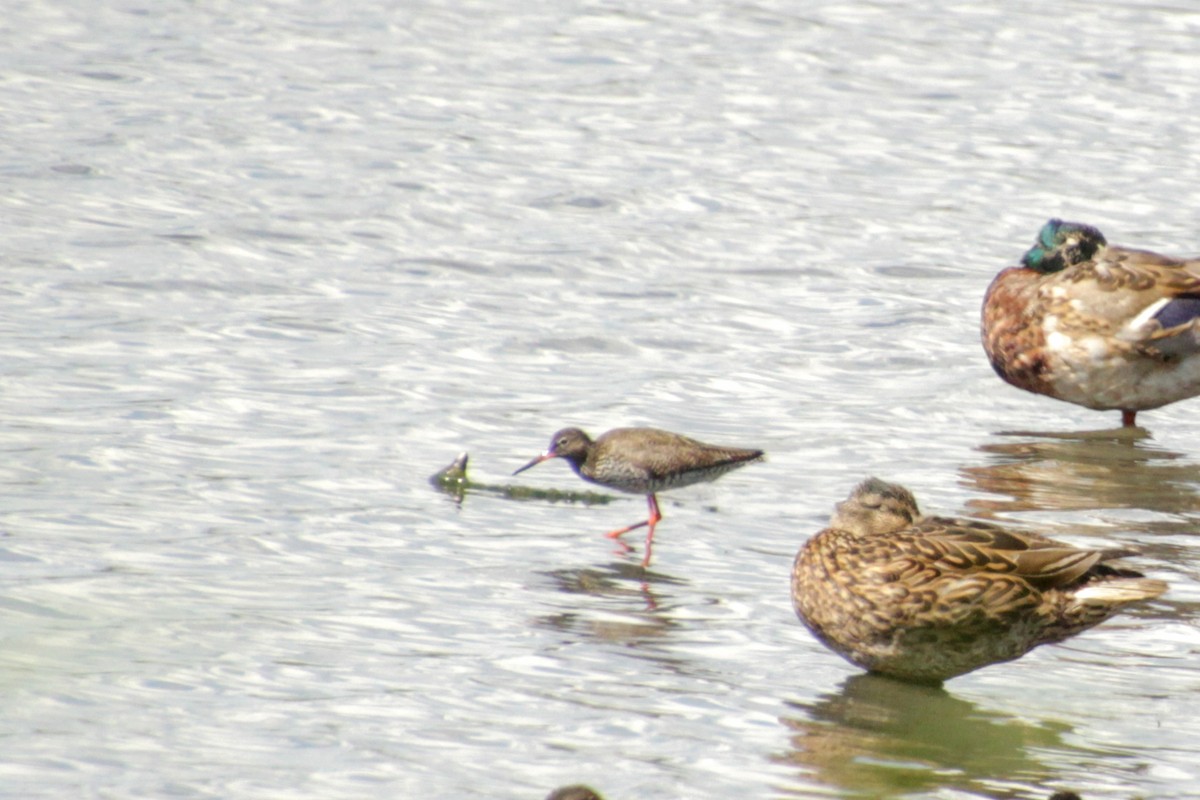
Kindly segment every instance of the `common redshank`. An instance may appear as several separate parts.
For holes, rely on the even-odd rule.
[[[549,449],[515,471],[514,475],[552,458],[564,458],[578,476],[587,481],[625,492],[646,495],[649,507],[649,519],[606,533],[607,537],[615,539],[637,528],[648,526],[642,567],[650,564],[655,526],[662,519],[655,493],[706,481],[711,481],[736,468],[763,458],[763,450],[709,445],[679,434],[648,427],[611,429],[593,441],[585,432],[577,428],[562,429],[553,435]]]
[[[566,786],[553,790],[544,800],[603,800],[599,793],[586,785],[579,784],[575,785]]]

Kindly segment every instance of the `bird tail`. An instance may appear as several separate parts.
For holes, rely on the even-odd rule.
[[[1135,602],[1157,598],[1167,590],[1168,584],[1161,580],[1146,578],[1120,578],[1111,580],[1099,581],[1085,586],[1074,592],[1074,600],[1078,603],[1111,606],[1123,605]]]

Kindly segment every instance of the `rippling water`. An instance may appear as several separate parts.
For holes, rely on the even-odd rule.
[[[1200,794],[1196,545],[1200,516],[1200,400],[1141,415],[1149,435],[1045,436],[1113,427],[1118,419],[1017,392],[994,377],[978,346],[977,307],[991,275],[1020,255],[1049,215],[1087,220],[1117,242],[1175,253],[1200,252],[1196,227],[1200,13],[1183,3],[848,3],[299,3],[10,3],[0,27],[4,271],[0,390],[4,480],[0,795],[14,797],[542,797],[555,785],[584,781],[619,798],[857,796],[1042,798],[1066,786],[1090,798]],[[1166,598],[1071,641],[950,682],[943,693],[864,677],[817,644],[794,619],[787,592],[790,558],[855,482],[869,473],[908,484],[928,510],[1022,523],[1080,543],[1140,545],[1146,571],[1173,584]],[[568,422],[593,430],[644,423],[770,451],[769,462],[667,497],[650,573],[598,535],[645,512],[641,497],[590,506],[471,491],[459,501],[431,489],[427,477],[466,449],[475,480],[568,490],[584,487],[559,463],[507,477]]]

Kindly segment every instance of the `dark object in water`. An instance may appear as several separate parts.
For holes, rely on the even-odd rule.
[[[604,800],[599,794],[589,787],[581,784],[566,786],[554,790],[547,796],[545,800]]]
[[[607,504],[614,499],[613,495],[584,491],[567,491],[531,488],[526,486],[489,484],[472,481],[467,474],[469,454],[463,451],[449,465],[432,475],[429,480],[434,487],[454,498],[457,503],[461,503],[466,494],[480,492],[499,496],[515,500],[542,500],[552,502],[567,502],[591,505]]]

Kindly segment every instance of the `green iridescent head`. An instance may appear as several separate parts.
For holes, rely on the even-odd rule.
[[[1081,223],[1065,222],[1058,219],[1051,219],[1041,228],[1034,246],[1024,253],[1021,264],[1042,274],[1049,274],[1092,259],[1100,249],[1108,244],[1099,229]]]

